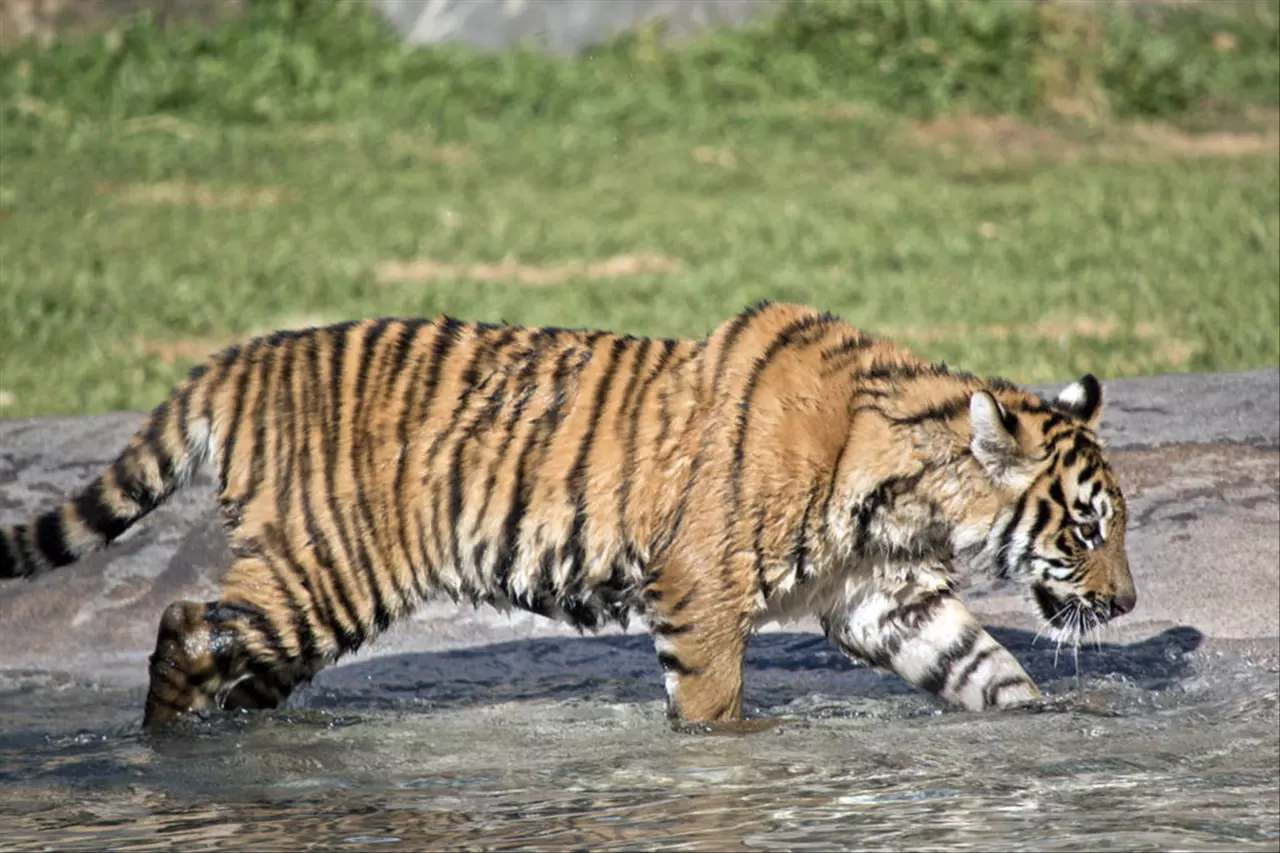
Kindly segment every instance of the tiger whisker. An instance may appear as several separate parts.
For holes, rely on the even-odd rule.
[[[1075,625],[1073,632],[1073,659],[1076,682],[1079,688],[1080,670],[1079,654],[1084,621],[1087,617],[1086,612],[1083,608],[1077,607],[1075,611],[1076,616]]]

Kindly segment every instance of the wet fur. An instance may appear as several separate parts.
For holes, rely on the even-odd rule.
[[[1050,623],[1068,610],[1099,622],[1134,605],[1123,545],[1124,503],[1095,437],[1102,391],[1089,376],[1049,403],[1005,382],[949,371],[807,307],[762,303],[732,318],[703,340],[661,340],[587,331],[427,320],[381,319],[271,335],[213,356],[155,410],[119,459],[78,496],[27,525],[0,530],[0,578],[32,576],[73,561],[124,533],[208,461],[217,469],[219,502],[235,556],[218,602],[174,602],[161,619],[145,721],[156,726],[203,707],[274,707],[318,670],[364,644],[424,599],[442,596],[540,613],[589,630],[637,615],[649,623],[667,683],[670,715],[695,722],[741,718],[743,657],[750,634],[763,622],[815,614],[836,646],[965,708],[1004,707],[1037,695],[1018,663],[986,633],[952,593],[952,571],[974,566],[1022,581]],[[1100,518],[1096,542],[1078,534],[1092,515]]]

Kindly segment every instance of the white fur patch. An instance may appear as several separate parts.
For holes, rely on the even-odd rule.
[[[1087,398],[1087,393],[1085,387],[1080,382],[1074,382],[1063,389],[1058,396],[1058,401],[1072,409],[1084,403]]]

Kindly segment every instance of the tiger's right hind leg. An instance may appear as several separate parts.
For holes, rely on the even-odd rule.
[[[171,603],[163,615],[149,669],[150,681],[143,722],[145,728],[160,728],[187,714],[215,708],[274,708],[284,701],[298,682],[308,679],[319,667],[270,651],[263,638],[263,614],[251,606],[227,602],[202,603],[184,601]]]
[[[155,651],[150,658],[150,682],[143,722],[145,728],[162,727],[189,713],[210,709],[266,709],[278,707],[299,683],[308,680],[332,658],[321,653],[304,654],[292,634],[292,623],[282,628],[275,625],[264,608],[242,600],[230,599],[206,603],[182,601],[168,605],[160,623]]]

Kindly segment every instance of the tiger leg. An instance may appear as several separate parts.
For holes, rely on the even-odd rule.
[[[226,691],[219,704],[224,710],[252,710],[277,708],[287,699],[297,685],[310,680],[320,667],[300,661],[295,661],[243,676]]]
[[[659,662],[663,670],[667,697],[667,716],[672,719],[700,723],[742,720],[743,674],[748,634],[731,614],[689,603],[693,597],[687,593],[673,604],[670,597],[657,585],[650,587],[650,597],[655,599],[651,627]]]
[[[909,584],[893,592],[871,589],[824,617],[822,626],[829,640],[847,654],[892,671],[913,685],[968,710],[1005,708],[1024,703],[1040,695],[1034,683],[1015,658],[988,633],[949,588]]]
[[[261,606],[238,596],[215,602],[203,603],[184,601],[171,603],[162,617],[155,650],[150,660],[150,683],[144,716],[144,728],[161,727],[188,713],[213,708],[248,709],[277,707],[300,681],[307,680],[325,664],[324,655],[305,653],[299,646],[294,620],[283,623],[270,617],[269,603]],[[231,577],[260,570],[263,563],[248,558],[233,565]],[[268,583],[262,587],[268,597],[278,589]]]
[[[743,677],[746,639],[733,633],[690,627],[687,631],[674,635],[654,632],[655,646],[664,675],[667,698],[667,714],[669,718],[692,722],[724,722],[742,719]]]

